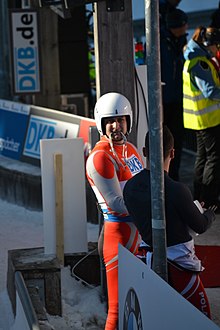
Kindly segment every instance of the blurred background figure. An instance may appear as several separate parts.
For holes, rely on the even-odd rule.
[[[175,180],[179,180],[179,170],[181,157],[184,130],[183,123],[183,85],[182,74],[184,62],[183,50],[187,42],[186,35],[188,18],[185,12],[179,9],[175,8],[167,14],[165,18],[166,26],[161,26],[160,39],[161,61],[161,78],[163,83],[162,90],[163,116],[163,123],[168,126],[174,137],[175,158],[171,161],[169,173],[170,177]]]
[[[200,26],[195,31],[187,46],[184,54],[186,61],[184,65],[183,78],[184,83],[183,85],[184,99],[183,103],[184,111],[184,124],[185,128],[191,129],[196,131],[197,145],[197,150],[194,174],[194,199],[205,202],[206,209],[213,204],[218,205],[218,213],[220,209],[219,195],[220,193],[220,81],[218,72],[212,60],[216,55],[220,47],[220,30],[212,27],[207,28]]]
[[[211,18],[211,22],[210,27],[214,27],[215,28],[220,29],[220,0],[219,2],[219,6],[217,10],[212,14]],[[218,50],[215,57],[213,57],[213,63],[216,67],[216,68],[219,72],[220,74],[220,51]]]
[[[160,21],[160,25],[161,27],[166,25],[166,21],[165,19],[167,14],[172,11],[178,6],[181,1],[182,0],[160,0],[159,3],[159,9]]]
[[[211,19],[210,27],[220,28],[220,0],[219,2],[219,6],[217,10],[216,8],[216,11],[212,14]]]

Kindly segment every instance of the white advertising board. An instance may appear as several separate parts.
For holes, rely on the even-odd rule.
[[[70,123],[53,119],[37,116],[31,115],[30,118],[24,146],[23,155],[28,156],[34,158],[40,158],[40,140],[43,139],[66,138],[76,138],[78,134],[79,128],[79,124]]]
[[[14,88],[14,92],[19,94],[26,93],[36,93],[40,92],[40,73],[39,54],[38,31],[37,11],[29,10],[24,10],[20,11],[16,10],[17,11],[11,11],[11,41],[13,56],[13,66]]]
[[[145,264],[126,249],[119,244],[119,330],[159,330],[163,329],[176,330],[184,330],[188,329],[193,330],[219,330],[219,327],[215,324],[178,293]]]
[[[43,212],[44,230],[44,242],[45,254],[56,254],[56,225],[55,202],[55,184],[54,161],[54,154],[62,154],[63,178],[63,210],[64,232],[64,253],[88,252],[87,231],[86,198],[85,189],[84,143],[82,138],[77,138],[75,139],[44,139],[40,141],[41,161],[42,183]]]

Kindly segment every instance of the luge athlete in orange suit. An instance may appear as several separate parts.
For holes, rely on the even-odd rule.
[[[139,172],[143,169],[143,164],[142,159],[135,146],[127,141],[127,136],[130,132],[132,127],[132,113],[131,106],[127,98],[118,93],[111,92],[104,95],[98,100],[95,106],[94,114],[98,131],[101,135],[101,139],[96,145],[89,156],[86,165],[87,177],[90,184],[94,191],[104,217],[104,224],[100,240],[106,271],[108,295],[108,313],[105,330],[113,330],[117,329],[118,319],[118,244],[121,244],[133,253],[136,254],[140,240],[138,232],[129,215],[123,199],[123,189],[127,180]]]

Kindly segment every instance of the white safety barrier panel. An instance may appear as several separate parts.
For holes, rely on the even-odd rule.
[[[192,330],[219,330],[219,327],[215,324],[178,293],[145,264],[119,244],[119,330],[159,330],[163,329],[176,330],[184,330],[188,329]]]
[[[63,162],[63,216],[64,238],[64,253],[88,252],[87,231],[86,198],[85,187],[85,170],[84,147],[83,139],[79,138],[73,139],[66,139],[44,139],[40,141],[41,157],[42,183],[43,211],[44,231],[44,242],[45,254],[56,254],[56,237],[55,190],[54,157],[55,154],[61,154]]]

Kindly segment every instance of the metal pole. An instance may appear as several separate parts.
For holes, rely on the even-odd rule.
[[[153,262],[153,270],[162,278],[167,281],[167,269],[166,246],[166,231],[164,203],[164,181],[163,158],[162,129],[162,106],[161,85],[160,62],[160,45],[159,38],[160,34],[159,29],[159,0],[145,0],[145,16],[146,38],[146,51],[147,73],[148,99],[149,123],[150,158],[151,197],[152,219],[152,227],[153,249],[154,253]]]
[[[5,99],[10,99],[10,85],[9,64],[9,60],[10,62],[9,53],[9,32],[8,11],[8,1],[6,0],[2,0],[0,6],[0,98]]]

